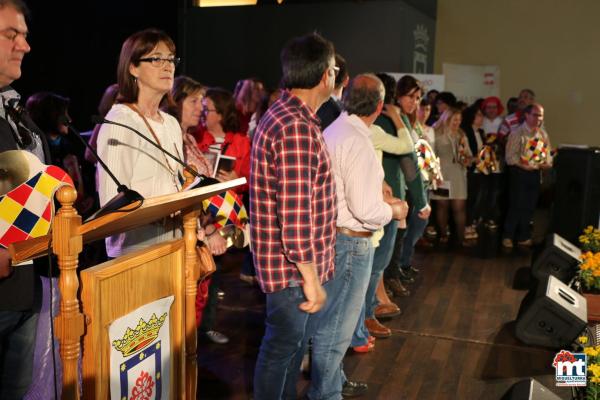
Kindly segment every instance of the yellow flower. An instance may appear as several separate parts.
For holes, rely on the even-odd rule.
[[[586,336],[580,336],[578,339],[578,341],[582,344],[586,344],[588,341],[588,337]]]
[[[595,348],[596,347],[588,347],[584,348],[584,353],[590,357],[593,357],[598,356],[599,353],[598,352]]]
[[[588,370],[593,373],[594,377],[600,378],[600,365],[596,364],[593,364],[588,367]]]

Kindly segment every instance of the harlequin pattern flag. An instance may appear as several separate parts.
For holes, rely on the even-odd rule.
[[[45,235],[49,232],[54,211],[53,206],[54,193],[63,185],[73,185],[72,180],[66,172],[55,166],[46,166],[38,162],[39,166],[34,163],[30,164],[30,177],[23,183],[19,185],[0,198],[0,246],[5,247],[12,243]]]
[[[173,362],[171,355],[170,328],[170,309],[175,296],[169,296],[142,306],[128,314],[113,321],[108,329],[109,339],[111,345],[110,364],[110,390],[112,399],[127,400],[158,400],[171,398],[170,375]]]
[[[476,167],[477,170],[486,175],[494,172],[498,172],[499,168],[499,163],[496,156],[494,149],[491,145],[487,144],[482,147],[482,148],[478,155]]]
[[[217,195],[203,201],[203,206],[204,210],[212,215],[215,219],[214,224],[217,229],[221,228],[227,225],[235,225],[241,227],[247,222],[248,218],[247,212],[240,197],[233,191],[230,190]]]
[[[546,163],[548,159],[550,149],[549,149],[548,145],[539,132],[538,130],[533,137],[527,141],[521,155],[521,161],[525,164],[532,166],[535,166],[541,164]]]
[[[430,145],[425,139],[418,139],[415,144],[415,151],[417,155],[418,166],[422,174],[425,181],[431,182],[434,189],[436,189],[436,180],[442,180],[440,165],[440,160],[435,154]]]

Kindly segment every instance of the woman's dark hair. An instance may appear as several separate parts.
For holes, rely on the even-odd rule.
[[[172,53],[175,54],[176,47],[172,39],[164,32],[156,29],[147,29],[135,33],[127,38],[123,44],[121,49],[117,71],[117,81],[119,88],[119,94],[116,100],[120,103],[134,103],[138,101],[139,89],[135,77],[132,76],[129,70],[131,65],[135,66],[139,66],[141,58],[152,51],[159,43],[163,42]],[[167,93],[162,102],[170,102],[170,93]]]
[[[427,97],[423,97],[420,102],[419,106],[422,107],[431,106],[431,104]]]
[[[377,73],[376,75],[382,82],[384,86],[385,91],[384,104],[394,104],[396,97],[396,86],[397,82],[391,75],[384,73]]]
[[[182,106],[185,99],[190,96],[199,93],[205,94],[205,87],[198,82],[187,76],[180,76],[175,79],[171,92],[172,104],[163,108],[163,110],[176,118],[181,124],[182,120]]]
[[[416,89],[423,92],[421,84],[417,79],[410,75],[403,75],[398,81],[396,91],[396,98],[408,95]]]
[[[462,111],[462,120],[461,125],[462,129],[466,131],[467,126],[470,130],[473,123],[478,112],[481,112],[480,108],[477,104],[473,104]]]
[[[451,107],[455,107],[457,102],[457,100],[454,94],[450,92],[439,92],[436,98],[436,103],[440,101],[446,104]]]
[[[222,129],[226,132],[231,132],[235,133],[239,131],[239,120],[237,110],[235,106],[235,102],[233,98],[232,93],[222,88],[209,88],[206,92],[205,97],[210,98],[214,104],[217,113],[221,115],[222,119],[221,120]]]
[[[107,87],[102,97],[98,106],[98,112],[100,116],[105,117],[106,115],[114,104],[118,95],[119,89],[118,85],[116,83]]]
[[[315,32],[304,36],[291,39],[283,48],[280,56],[282,67],[283,76],[282,81],[285,88],[311,89],[319,84],[323,75],[329,66],[330,60],[334,59],[335,53],[333,44]]]
[[[70,99],[51,92],[38,92],[29,97],[26,103],[26,108],[35,124],[46,134],[58,133],[58,129],[61,124],[60,119],[67,115],[67,111],[70,101]]]

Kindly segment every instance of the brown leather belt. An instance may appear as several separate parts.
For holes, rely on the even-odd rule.
[[[369,238],[373,235],[373,232],[367,231],[354,231],[347,228],[339,227],[336,228],[336,229],[338,233],[344,234],[344,235],[352,237]]]

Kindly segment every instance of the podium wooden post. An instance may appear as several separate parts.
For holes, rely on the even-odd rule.
[[[78,361],[80,354],[80,344],[81,338],[84,333],[84,323],[78,298],[79,281],[77,276],[78,256],[82,249],[82,236],[76,233],[81,224],[81,218],[73,207],[77,194],[74,188],[65,185],[57,192],[57,197],[62,206],[53,221],[52,240],[53,250],[57,257],[60,270],[59,285],[61,296],[60,313],[55,319],[55,331],[60,343],[60,352],[63,363],[63,399],[79,399],[78,374]]]
[[[175,296],[171,328],[172,368],[173,377],[170,398],[195,399],[197,382],[195,300],[200,270],[196,251],[197,219],[202,200],[246,183],[243,178],[186,191],[147,199],[83,224],[73,205],[77,195],[72,187],[64,187],[58,190],[57,197],[62,206],[52,222],[52,234],[11,244],[9,248],[14,264],[46,255],[51,242],[60,270],[59,286],[61,293],[60,314],[54,318],[55,332],[60,344],[61,357],[63,364],[63,399],[80,399],[78,362],[82,336],[88,349],[83,351],[83,377],[87,380],[84,389],[84,398],[110,398],[110,344],[108,340],[108,327],[111,322],[147,303],[171,294]],[[78,256],[84,244],[149,224],[178,212],[183,213],[184,227],[183,238],[149,247],[81,271],[81,287],[77,274]],[[163,274],[157,282],[148,281],[156,274]],[[136,273],[141,284],[132,278]]]

